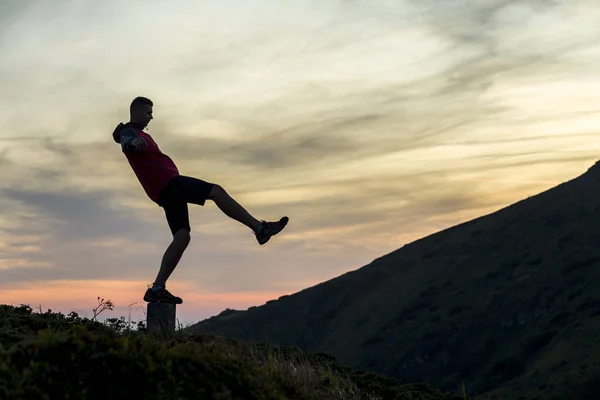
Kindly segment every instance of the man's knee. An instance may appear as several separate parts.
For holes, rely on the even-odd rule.
[[[220,198],[226,195],[226,191],[223,188],[223,187],[217,184],[213,184],[213,186],[208,196],[208,198],[212,200]]]
[[[177,231],[174,235],[174,242],[183,247],[188,247],[186,246],[190,243],[191,237],[190,232],[188,229],[182,228]]]

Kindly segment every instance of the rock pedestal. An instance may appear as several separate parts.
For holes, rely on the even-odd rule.
[[[150,302],[147,306],[147,328],[148,332],[156,333],[169,334],[175,332],[176,310],[176,305],[174,304],[154,302]]]

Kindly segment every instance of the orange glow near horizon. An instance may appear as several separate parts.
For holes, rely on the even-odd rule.
[[[126,316],[133,310],[133,314],[137,317],[142,316],[147,303],[142,300],[143,294],[147,287],[146,283],[141,281],[95,280],[69,281],[49,281],[34,284],[22,283],[12,288],[5,288],[0,293],[0,304],[7,304],[15,306],[26,304],[36,310],[61,312],[65,315],[74,310],[83,316],[92,317],[92,310],[98,306],[98,297],[112,302],[114,306],[114,311],[104,311],[102,318]],[[168,284],[169,290],[185,299],[183,304],[179,306],[179,315],[202,315],[206,317],[221,312],[227,308],[243,310],[252,306],[264,304],[268,300],[276,299],[284,294],[277,292],[233,292],[203,293],[201,289],[192,284],[173,279]]]

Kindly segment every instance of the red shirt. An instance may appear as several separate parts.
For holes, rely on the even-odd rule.
[[[120,124],[115,130],[113,137],[117,143],[121,143],[122,150],[144,190],[150,199],[158,204],[159,197],[162,190],[172,178],[179,175],[179,171],[172,159],[161,151],[156,143],[151,136],[135,124],[130,122],[126,124]],[[131,142],[138,137],[142,137],[146,142],[146,147],[141,151],[136,151]]]

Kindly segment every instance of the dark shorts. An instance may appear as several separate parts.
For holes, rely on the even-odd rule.
[[[214,185],[208,182],[196,178],[184,176],[177,176],[172,179],[161,192],[158,203],[165,211],[166,218],[171,231],[174,235],[179,229],[184,229],[191,231],[189,220],[188,203],[204,206],[210,192]]]

